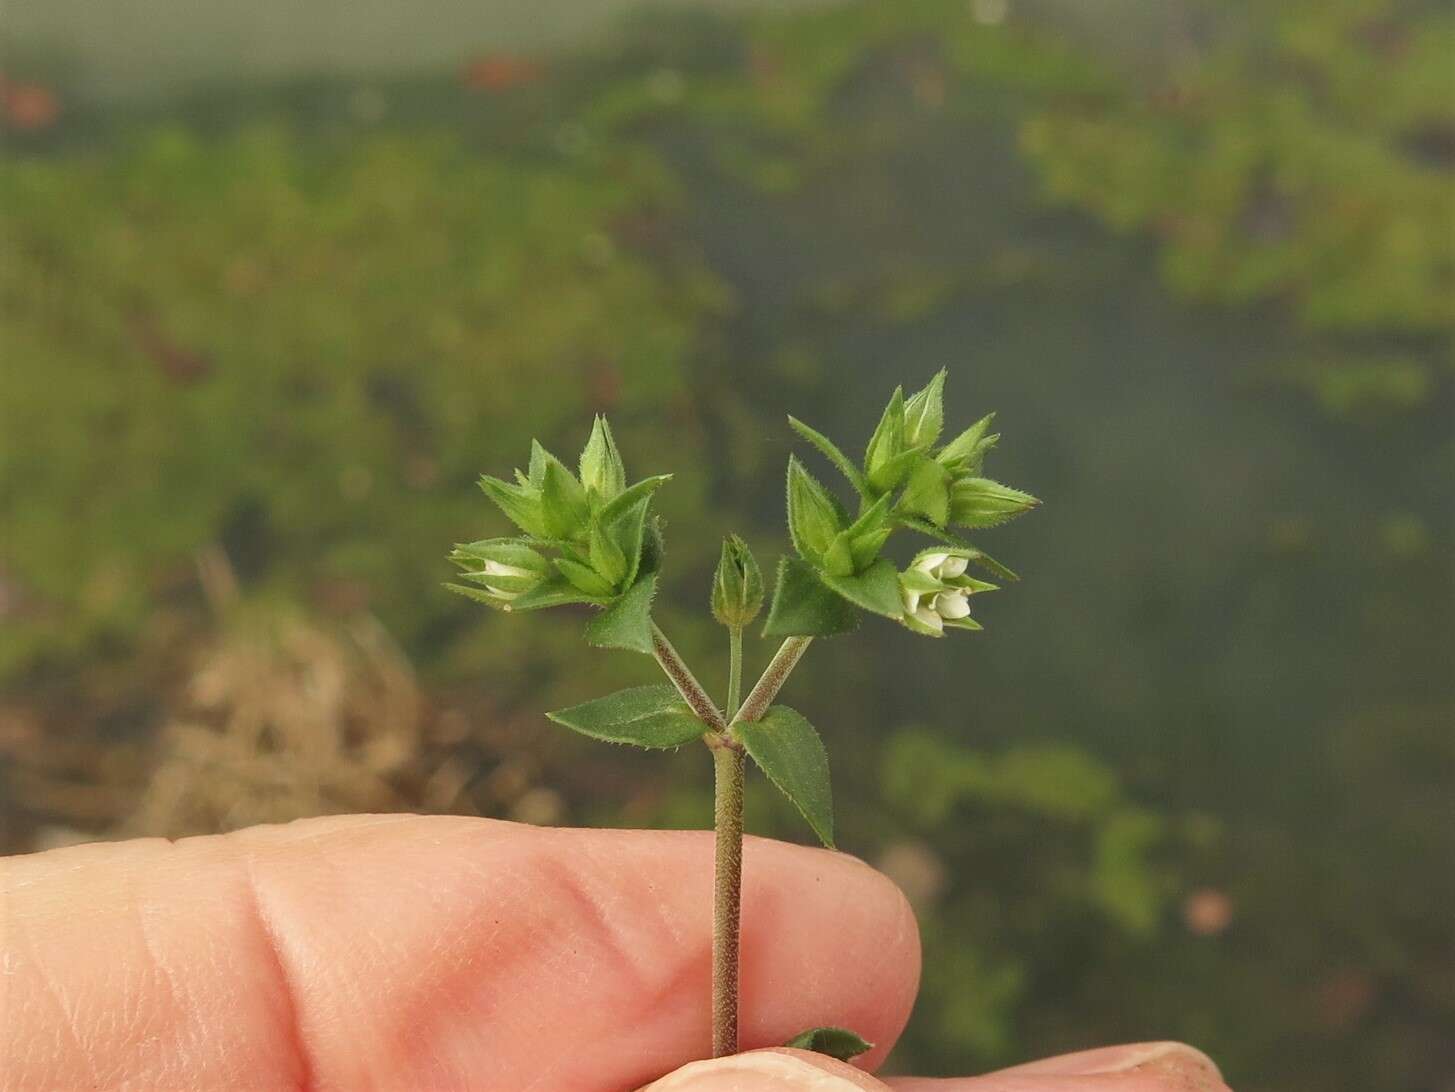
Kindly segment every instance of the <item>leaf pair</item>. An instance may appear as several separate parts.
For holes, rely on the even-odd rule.
[[[831,784],[826,750],[817,732],[803,716],[787,706],[773,706],[759,721],[736,723],[729,729],[733,740],[745,750],[773,784],[794,804],[826,847],[834,846]],[[591,738],[652,749],[674,748],[706,735],[711,731],[671,686],[661,684],[631,688],[547,715],[551,720]]]

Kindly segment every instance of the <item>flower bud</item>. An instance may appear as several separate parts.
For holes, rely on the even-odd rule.
[[[843,526],[844,518],[837,503],[824,487],[813,478],[796,458],[790,456],[787,485],[788,503],[788,523],[791,537],[799,554],[807,560],[816,563],[820,561]]]
[[[513,539],[494,539],[458,545],[449,558],[462,569],[462,578],[484,588],[488,603],[509,611],[511,601],[540,584],[549,572],[549,561],[531,547]]]
[[[902,388],[897,387],[866,449],[865,460],[865,476],[870,486],[879,494],[895,488],[911,467],[902,457],[906,452],[905,433],[905,412]]]
[[[602,501],[610,501],[625,489],[625,474],[624,465],[605,417],[598,415],[595,419],[590,437],[581,454],[579,467],[581,483],[588,494],[593,494]]]
[[[963,478],[954,482],[951,488],[949,518],[951,523],[972,528],[984,528],[999,525],[1039,505],[1041,501],[1030,495],[986,478]]]
[[[943,390],[947,372],[943,368],[929,383],[906,402],[904,410],[904,440],[906,447],[928,447],[937,440],[942,430],[944,418],[943,399]]]
[[[711,608],[714,618],[721,624],[730,628],[743,628],[750,624],[760,612],[764,597],[764,585],[760,569],[751,551],[742,539],[734,534],[724,540],[721,556],[714,578],[711,600]]]

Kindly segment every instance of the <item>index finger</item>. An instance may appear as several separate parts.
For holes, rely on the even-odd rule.
[[[3,1070],[14,1087],[282,1088],[299,1087],[583,1090],[632,1088],[708,1051],[712,845],[706,833],[551,830],[463,818],[345,817],[199,839],[86,846],[7,861],[4,870]],[[778,1043],[811,1024],[845,1024],[881,1044],[867,1060],[877,1062],[903,1027],[917,982],[919,949],[914,920],[897,888],[867,866],[842,855],[750,838],[745,847],[742,987],[744,1048]]]

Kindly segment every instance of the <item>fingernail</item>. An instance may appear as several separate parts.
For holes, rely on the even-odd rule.
[[[792,1092],[853,1092],[884,1087],[867,1075],[829,1059],[808,1059],[785,1051],[766,1050],[751,1052],[730,1057],[691,1063],[645,1087],[640,1092]]]
[[[1212,1060],[1196,1049],[1178,1042],[1153,1042],[1102,1048],[1038,1061],[1014,1068],[1012,1072],[1041,1075],[1092,1076],[1141,1071],[1164,1075],[1175,1075],[1191,1081],[1188,1092],[1212,1092],[1223,1087],[1220,1073]]]

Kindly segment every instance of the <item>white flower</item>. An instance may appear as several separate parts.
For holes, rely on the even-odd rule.
[[[900,588],[905,624],[921,633],[937,636],[943,634],[947,623],[958,623],[960,628],[979,628],[970,617],[969,595],[978,590],[987,590],[990,586],[965,576],[969,560],[962,555],[933,550],[920,556],[902,576]]]

